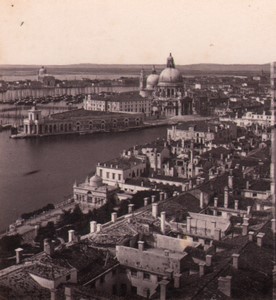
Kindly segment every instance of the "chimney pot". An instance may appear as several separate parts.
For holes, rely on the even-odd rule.
[[[23,249],[21,248],[17,248],[16,250],[15,248],[16,256],[16,264],[20,264],[22,260],[22,255]]]
[[[208,267],[212,265],[212,255],[206,255],[206,266],[208,266]]]
[[[111,215],[111,219],[114,224],[117,220],[117,213],[115,212],[114,211]]]
[[[157,203],[152,203],[152,216],[155,218],[157,218],[159,214],[159,204]]]
[[[164,212],[161,212],[161,231],[164,235],[165,233],[165,224],[166,216],[166,212],[162,211]]]
[[[139,251],[144,251],[144,241],[138,241],[138,247]]]
[[[253,231],[249,231],[248,233],[249,239],[249,241],[253,242],[254,238],[254,232]]]
[[[90,224],[90,233],[95,233],[97,228],[97,222],[95,221],[91,221]]]
[[[237,269],[239,268],[239,260],[240,254],[235,253],[233,254],[232,255],[232,259],[233,267]]]
[[[257,245],[260,247],[264,246],[263,245],[263,239],[265,235],[264,233],[258,233],[257,236]]]

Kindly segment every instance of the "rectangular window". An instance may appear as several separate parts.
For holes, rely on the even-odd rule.
[[[100,169],[100,177],[104,176],[103,175],[103,171],[104,170]]]
[[[148,280],[150,279],[150,274],[148,273],[144,273],[143,275],[143,279]]]
[[[131,270],[131,276],[137,277],[137,271],[135,270]]]
[[[112,179],[115,180],[115,173],[112,173]]]
[[[118,179],[120,182],[121,178],[121,174],[118,174]]]
[[[109,172],[106,172],[106,178],[109,178]]]

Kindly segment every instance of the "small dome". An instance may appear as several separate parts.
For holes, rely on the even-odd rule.
[[[148,85],[145,87],[149,88],[152,88],[158,84],[159,79],[159,75],[157,74],[150,74],[147,78],[146,84]]]
[[[181,74],[179,70],[175,68],[165,68],[161,73],[159,79],[159,85],[163,86],[164,85],[176,84],[178,85],[183,83],[183,79]]]
[[[101,177],[96,174],[95,175],[91,177],[89,181],[89,185],[93,187],[98,187],[103,185],[103,182]]]

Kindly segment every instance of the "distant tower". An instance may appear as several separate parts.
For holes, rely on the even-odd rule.
[[[140,83],[139,85],[140,91],[143,91],[145,87],[146,78],[145,75],[144,68],[142,68],[140,74]]]

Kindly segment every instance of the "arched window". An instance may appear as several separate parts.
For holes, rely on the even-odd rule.
[[[60,126],[60,131],[63,131],[64,128],[62,123]]]
[[[77,122],[76,125],[76,130],[79,131],[80,131],[80,122]]]

